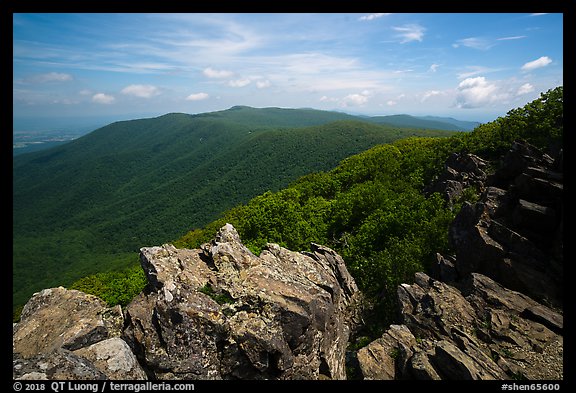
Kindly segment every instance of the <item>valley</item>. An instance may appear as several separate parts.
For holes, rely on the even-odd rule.
[[[84,276],[98,272],[122,269],[137,263],[137,252],[141,246],[170,241],[217,218],[222,212],[267,191],[276,191],[305,174],[332,169],[343,159],[376,145],[411,136],[449,136],[451,131],[416,129],[367,122],[343,113],[300,109],[234,107],[228,110],[195,115],[175,113],[154,118],[116,122],[57,147],[15,157],[13,176],[14,306],[21,304],[34,292],[48,286],[67,285]]]

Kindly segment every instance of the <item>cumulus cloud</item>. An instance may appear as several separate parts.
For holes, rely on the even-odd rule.
[[[141,85],[133,84],[135,85],[130,85],[121,90],[121,94],[130,95],[137,97],[144,98],[150,98],[156,95],[160,94],[160,93],[157,87],[150,85]]]
[[[207,93],[201,92],[199,93],[194,93],[189,95],[186,99],[186,100],[191,101],[200,101],[209,98],[209,96]]]
[[[329,97],[325,95],[323,95],[320,99],[321,102],[338,102],[338,100],[337,98]]]
[[[393,27],[393,31],[394,30],[398,32],[397,37],[402,39],[399,43],[407,43],[413,41],[417,41],[421,42],[423,39],[424,33],[426,29],[420,25],[414,24],[408,24],[401,26]]]
[[[246,78],[244,78],[242,79],[232,80],[228,81],[228,85],[231,87],[243,87],[251,83],[251,80]]]
[[[474,78],[468,78],[459,83],[457,90],[456,105],[460,108],[476,108],[488,105],[498,99],[498,95],[497,94],[498,90],[497,86],[486,81],[485,77],[476,77]]]
[[[360,106],[368,102],[369,99],[371,94],[369,91],[365,90],[358,94],[350,94],[342,98],[341,103],[342,106],[345,107],[356,106]]]
[[[391,106],[393,106],[397,104],[397,102],[393,100],[388,100],[386,103],[386,105]]]
[[[433,64],[429,67],[429,71],[432,72],[436,72],[438,68],[441,65],[433,63],[435,64]]]
[[[531,71],[535,69],[544,67],[548,65],[553,61],[548,56],[543,56],[533,61],[525,63],[521,68],[522,71]]]
[[[521,95],[529,93],[534,91],[534,86],[529,83],[526,83],[521,86],[520,87],[517,92],[517,95]]]
[[[262,81],[257,81],[256,84],[257,88],[261,89],[270,87],[271,86],[271,82],[268,80],[264,80]]]
[[[372,13],[374,14],[364,15],[366,16],[362,16],[357,20],[364,21],[369,21],[380,18],[384,16],[387,16],[391,14],[389,13]]]
[[[102,93],[97,93],[92,96],[92,101],[96,103],[103,104],[111,104],[115,101],[115,97],[111,95],[109,95]]]
[[[234,74],[232,71],[224,70],[217,70],[210,67],[207,68],[202,71],[204,75],[209,78],[226,78],[230,77]]]
[[[440,91],[435,90],[432,90],[425,92],[422,97],[421,102],[425,102],[428,98],[442,94],[442,92]]]

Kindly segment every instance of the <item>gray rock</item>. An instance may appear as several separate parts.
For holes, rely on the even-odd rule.
[[[103,316],[110,312],[103,301],[94,296],[75,290],[70,290],[60,287],[42,290],[34,295],[25,306],[22,312],[20,321],[13,330],[13,352],[18,353],[24,358],[43,353],[49,353],[59,348],[74,350],[84,347],[108,338],[118,333],[117,323]]]
[[[243,245],[234,227],[228,224],[220,230],[215,239],[198,250],[179,250],[170,245],[141,249],[141,261],[152,287],[150,292],[141,294],[128,305],[126,312],[127,327],[123,336],[146,369],[157,379],[345,379],[345,352],[351,328],[351,309],[359,292],[341,257],[328,248],[314,244],[310,253],[296,253],[270,243],[260,256],[256,256]]]
[[[23,380],[100,380],[107,379],[105,375],[88,360],[66,349],[58,348],[52,351],[39,353],[25,358],[18,353],[13,353],[13,378]]]
[[[357,357],[363,379],[429,379],[501,380],[522,377],[530,379],[563,379],[563,339],[562,335],[563,319],[561,314],[518,292],[507,289],[488,277],[477,273],[472,273],[468,282],[459,289],[431,278],[423,273],[416,273],[413,285],[403,284],[398,287],[398,293],[404,325],[393,325],[379,338],[358,351]]]
[[[74,351],[74,354],[81,356],[87,359],[109,379],[116,380],[143,380],[147,379],[146,375],[140,366],[130,348],[125,341],[118,337],[114,337]]]

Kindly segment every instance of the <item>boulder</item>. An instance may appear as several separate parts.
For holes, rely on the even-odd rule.
[[[314,244],[311,252],[303,253],[293,252],[274,244],[269,244],[260,256],[256,256],[243,245],[234,227],[228,224],[221,228],[213,241],[196,250],[177,249],[170,245],[141,249],[141,260],[151,288],[133,300],[126,309],[126,327],[123,337],[129,344],[143,366],[156,379],[345,379],[345,352],[352,325],[350,316],[358,290],[341,257],[330,249]]]
[[[124,320],[120,306],[109,308],[97,297],[75,290],[69,290],[61,287],[44,290],[34,295],[24,307],[20,322],[13,326],[13,375],[15,379],[80,379],[84,380],[95,379],[146,379],[146,376],[127,344],[119,337],[122,333]]]
[[[119,336],[122,329],[123,320],[121,311],[117,308],[109,309],[104,302],[95,296],[86,294],[76,290],[69,290],[61,287],[42,290],[34,295],[27,303],[23,309],[20,321],[13,329],[13,352],[18,353],[24,358],[34,356],[41,353],[48,353],[60,347],[72,351],[87,346],[114,336]]]

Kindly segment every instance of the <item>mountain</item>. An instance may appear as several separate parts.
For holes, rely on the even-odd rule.
[[[398,115],[376,116],[367,118],[367,121],[373,122],[377,124],[382,124],[401,127],[420,129],[463,131],[462,127],[451,122],[440,120],[440,118],[421,118],[403,114]]]
[[[417,116],[418,119],[434,121],[451,124],[456,126],[459,130],[466,131],[472,131],[481,124],[480,122],[470,121],[465,121],[459,120],[449,117],[425,116]]]
[[[355,117],[340,113],[300,109],[234,107],[228,110],[196,115],[174,113],[154,118],[116,122],[55,148],[13,157],[13,286],[14,304],[21,304],[36,290],[56,285],[67,285],[80,277],[136,263],[136,252],[142,246],[160,243],[176,238],[192,228],[208,224],[224,211],[268,190],[277,190],[303,175],[332,168],[341,160],[375,145],[414,135],[445,136],[450,133],[414,130],[362,122]]]

